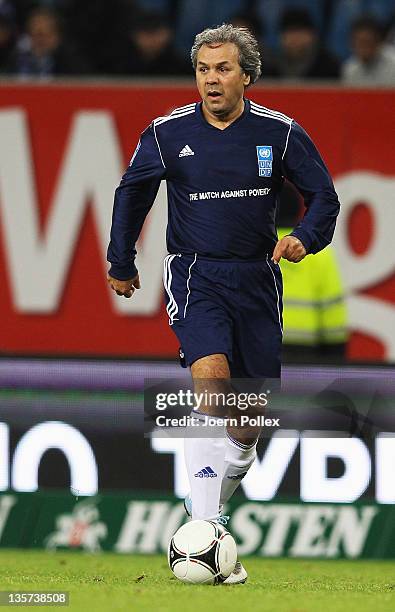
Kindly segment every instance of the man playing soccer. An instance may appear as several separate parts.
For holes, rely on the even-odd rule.
[[[278,263],[281,257],[295,263],[327,246],[333,235],[339,204],[328,170],[308,135],[295,121],[280,112],[267,109],[246,98],[244,91],[260,77],[261,63],[257,42],[247,29],[225,25],[197,34],[191,53],[198,89],[202,100],[176,109],[168,116],[156,118],[143,133],[129,166],[116,191],[108,259],[111,264],[108,280],[116,294],[129,298],[141,285],[134,261],[136,252],[134,247],[146,216],[155,199],[161,180],[167,180],[168,203],[167,256],[164,263],[164,281],[170,323],[179,340],[186,363],[190,367],[196,392],[228,393],[232,379],[245,380],[279,379],[282,330],[282,281]],[[234,426],[213,437],[190,437],[185,440],[185,456],[191,491],[185,502],[186,509],[193,519],[209,519],[227,523],[221,511],[254,461],[258,430]],[[304,196],[307,211],[302,221],[290,234],[278,241],[274,222],[277,198],[285,175]],[[248,574],[239,562],[226,583],[244,582]],[[218,408],[208,405],[199,407],[200,414],[219,416]]]

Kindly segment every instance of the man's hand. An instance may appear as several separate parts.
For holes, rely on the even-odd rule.
[[[131,298],[135,290],[141,288],[139,277],[138,273],[134,278],[126,280],[119,280],[114,278],[109,275],[107,276],[107,280],[110,286],[119,296],[123,296],[127,298]]]
[[[277,242],[277,243],[273,252],[272,261],[277,265],[282,257],[288,261],[296,263],[301,261],[306,255],[306,250],[301,241],[297,238],[293,236],[286,236]]]

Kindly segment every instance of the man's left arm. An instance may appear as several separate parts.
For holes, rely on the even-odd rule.
[[[331,242],[335,228],[336,220],[340,207],[339,201],[330,175],[326,166],[313,142],[304,130],[296,123],[292,121],[283,157],[283,173],[295,186],[303,196],[307,210],[303,218],[290,235],[285,237],[277,243],[273,253],[273,260],[277,263],[282,256],[290,261],[299,262],[307,253],[317,253]]]

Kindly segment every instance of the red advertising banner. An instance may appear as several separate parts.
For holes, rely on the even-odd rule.
[[[166,217],[165,191],[161,188],[140,240],[138,262],[143,288],[132,300],[121,300],[111,293],[107,285],[105,256],[111,218],[113,192],[135,148],[141,131],[156,117],[197,99],[195,88],[157,85],[3,85],[0,94],[0,271],[2,280],[0,352],[12,354],[176,356],[177,343],[168,325],[163,302],[161,279]],[[310,133],[330,168],[343,206],[334,244],[339,256],[347,292],[351,337],[349,352],[351,358],[395,360],[395,252],[392,246],[395,223],[394,188],[395,151],[391,134],[395,133],[394,90],[301,89],[255,87],[248,92],[250,99],[293,116]]]

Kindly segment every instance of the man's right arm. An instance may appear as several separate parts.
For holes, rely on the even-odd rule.
[[[135,278],[138,273],[134,262],[136,254],[135,244],[139,236],[145,219],[156,197],[162,179],[166,177],[166,172],[153,123],[143,133],[130,163],[115,193],[110,242],[107,253],[107,259],[111,265],[109,277],[123,281]]]

